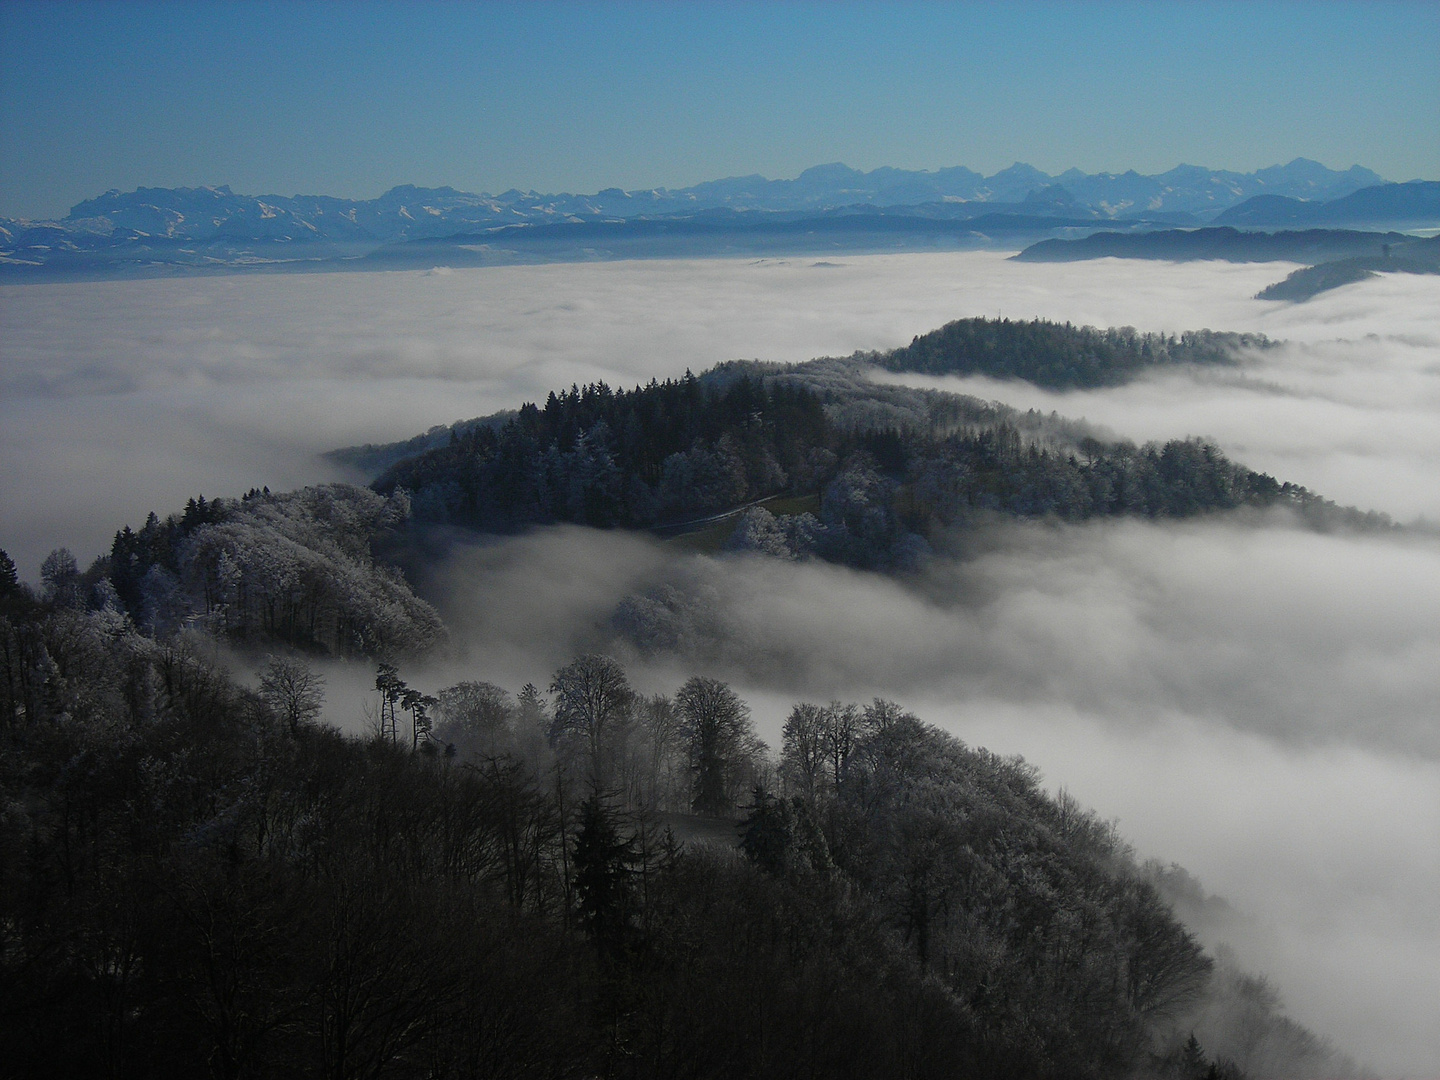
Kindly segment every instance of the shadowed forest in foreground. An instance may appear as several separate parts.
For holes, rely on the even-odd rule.
[[[3,582],[3,814],[0,818],[0,1035],[14,1076],[642,1077],[885,1076],[936,1077],[1235,1077],[1344,1071],[1346,1062],[1284,1016],[1266,983],[1206,954],[1173,915],[1166,894],[1194,885],[1179,868],[1137,863],[1114,829],[1064,795],[1047,796],[1032,765],[969,747],[886,701],[795,705],[776,753],[756,739],[745,704],[722,682],[697,675],[670,695],[638,696],[615,660],[583,655],[517,695],[473,680],[426,694],[408,686],[399,665],[379,664],[374,730],[356,739],[317,723],[325,686],[299,658],[270,657],[251,691],[217,667],[203,633],[150,636],[71,567],[52,565],[43,595]]]

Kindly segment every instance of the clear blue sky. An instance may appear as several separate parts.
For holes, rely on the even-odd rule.
[[[226,184],[245,193],[320,193],[371,198],[394,184],[451,185],[469,190],[593,191],[603,187],[679,186],[732,174],[791,176],[817,163],[926,168],[963,164],[987,174],[1021,159],[1043,169],[1160,171],[1182,162],[1245,171],[1304,155],[1339,169],[1361,163],[1391,179],[1440,178],[1440,3],[1079,3],[863,4],[235,3],[41,3],[0,0],[0,215],[61,216],[72,203],[110,188]]]

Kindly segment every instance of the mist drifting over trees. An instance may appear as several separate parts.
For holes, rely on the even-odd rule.
[[[1088,877],[1006,813],[1028,805],[1021,782],[986,787],[981,743],[1011,751],[1021,745],[1047,776],[1081,776],[1099,765],[1061,736],[1047,748],[1044,723],[1056,697],[1139,724],[1147,693],[1165,715],[1212,710],[1240,732],[1258,735],[1251,757],[1267,767],[1283,768],[1266,747],[1350,738],[1356,701],[1386,700],[1371,734],[1385,746],[1425,746],[1424,727],[1412,717],[1424,680],[1380,682],[1360,697],[1363,674],[1337,634],[1328,608],[1312,610],[1315,664],[1299,668],[1292,629],[1283,614],[1304,596],[1298,583],[1318,558],[1334,564],[1335,605],[1347,604],[1367,626],[1389,609],[1391,624],[1373,636],[1378,662],[1424,636],[1396,598],[1379,567],[1415,564],[1411,593],[1422,604],[1427,561],[1422,540],[1351,518],[1296,490],[1295,473],[1275,464],[1247,469],[1250,454],[1221,448],[1223,441],[1163,434],[1149,447],[1112,433],[1156,436],[1108,416],[1109,429],[1050,416],[1051,409],[1093,416],[1098,402],[1139,401],[1163,388],[1209,385],[1236,388],[1295,362],[1298,354],[1317,378],[1341,346],[1242,348],[1239,363],[1157,364],[1139,379],[1079,399],[1073,409],[1029,382],[1007,382],[1005,392],[979,390],[981,401],[960,402],[904,386],[883,386],[860,374],[882,350],[864,342],[860,356],[801,370],[790,365],[736,364],[698,377],[701,424],[714,422],[697,440],[693,428],[649,458],[627,457],[623,442],[585,439],[599,415],[608,421],[633,405],[628,391],[611,390],[613,417],[595,378],[555,379],[556,415],[576,421],[539,428],[531,463],[559,459],[531,518],[497,516],[490,526],[502,531],[472,549],[454,541],[455,529],[477,523],[414,497],[406,520],[400,484],[382,494],[325,485],[289,494],[197,500],[173,519],[141,523],[145,501],[111,520],[131,523],[130,537],[119,547],[134,573],[114,577],[114,551],[108,565],[85,567],[86,557],[46,559],[33,620],[11,640],[45,641],[51,659],[68,655],[57,683],[39,658],[15,685],[77,688],[76,697],[61,696],[64,708],[34,700],[57,733],[49,751],[69,761],[79,721],[73,719],[102,698],[141,711],[101,727],[137,731],[142,761],[189,749],[185,762],[218,751],[224,721],[165,727],[180,713],[167,694],[191,694],[174,664],[98,663],[105,648],[77,662],[68,647],[89,644],[78,628],[94,619],[105,640],[151,640],[224,683],[217,662],[243,674],[227,691],[255,717],[264,714],[283,758],[322,735],[336,778],[380,745],[401,764],[385,797],[365,804],[414,848],[391,861],[423,869],[438,844],[450,866],[482,867],[489,850],[519,870],[474,870],[475,888],[504,899],[477,912],[473,925],[493,926],[492,912],[516,908],[536,918],[537,897],[549,888],[546,912],[524,932],[535,940],[558,942],[538,980],[569,970],[567,999],[545,998],[550,1016],[571,1016],[583,1057],[563,1068],[593,1070],[642,1045],[637,1031],[647,1019],[661,1030],[721,1033],[738,1046],[756,1016],[839,1016],[835,1002],[853,1005],[853,1028],[867,1037],[812,1025],[808,1053],[834,1044],[838,1069],[853,1061],[875,1064],[890,1026],[886,1016],[918,1016],[917,998],[893,997],[912,1004],[884,1014],[883,993],[913,978],[940,988],[923,1049],[952,1061],[994,1061],[1021,1022],[993,999],[985,1009],[970,1001],[981,983],[1003,987],[1010,1001],[1041,1002],[1044,992],[1059,995],[1055,1006],[1033,1006],[1047,1032],[1028,1052],[1033,1075],[1048,1058],[1080,1057],[1108,1076],[1127,1053],[1142,1069],[1195,1068],[1202,1072],[1225,1060],[1252,1075],[1342,1074],[1345,1066],[1314,1034],[1285,1018],[1281,999],[1304,1006],[1312,1028],[1320,988],[1290,978],[1266,981],[1256,971],[1275,971],[1273,953],[1258,961],[1243,946],[1238,956],[1214,948],[1210,929],[1191,942],[1206,941],[1206,987],[1168,1019],[1128,1020],[1124,996],[1090,996],[1091,1010],[1078,1020],[1076,989],[989,922],[998,916],[984,906],[980,882],[1000,896],[1020,883],[1048,882],[1036,911],[1066,895],[1100,919],[1079,939],[1065,938],[1074,928],[1052,930],[1058,948],[1082,939],[1098,958],[1086,977],[1105,983],[1107,940],[1123,955],[1125,936],[1143,924],[1142,882],[1194,933],[1219,917],[1170,866],[1125,853],[1121,834],[1146,836],[1143,851],[1189,863],[1191,852],[1157,843],[1155,823],[1127,813],[1118,830],[1090,814],[1102,832],[1108,829],[1120,853],[1095,880],[1115,894],[1066,891]],[[446,770],[458,774],[468,762],[483,774],[494,761],[498,786],[474,796],[491,807],[517,798],[511,788],[524,785],[545,807],[511,816],[492,833],[444,839],[408,800]],[[199,1031],[191,1014],[164,1016],[171,987],[201,985],[180,960],[196,951],[160,939],[181,921],[165,907],[144,937],[147,974],[134,977],[146,1032],[130,1029],[126,1051],[140,1061],[169,1037],[155,1032]],[[866,714],[877,711],[876,726],[889,725],[909,712],[964,736],[963,742],[918,720],[900,749],[921,763],[926,791],[900,786],[875,795],[872,818],[855,809],[861,786],[839,794],[876,751]],[[607,477],[602,445],[620,475],[663,493],[666,461],[673,456],[671,493],[694,486],[691,504],[662,500],[649,518],[611,519],[609,532],[583,531],[564,522],[601,524],[628,491],[574,478]],[[599,728],[589,727],[584,708],[560,709],[562,672],[580,662],[610,659],[624,708],[601,710]],[[816,458],[808,475],[804,454],[765,439],[767,411],[778,387],[819,421],[814,446],[835,456]],[[460,926],[411,892],[381,889],[372,912],[408,911],[399,924],[446,927],[445,954],[462,968],[481,954],[453,944],[465,938]],[[839,962],[825,959],[821,951],[774,958],[756,947],[762,930],[776,942],[819,912],[851,950]],[[251,1045],[269,1047],[246,1060],[320,1044],[303,991],[284,999],[295,1005]],[[616,531],[616,524],[664,529],[720,513],[736,505],[725,498],[747,486],[736,501],[770,497],[765,505],[670,541],[643,541]],[[192,787],[192,798],[239,815],[227,798],[254,787],[248,749],[236,751],[240,780],[224,780],[217,764]],[[1244,776],[1248,784],[1265,784],[1260,768],[1225,761],[1197,740],[1179,742],[1214,786]],[[1219,586],[1233,616],[1234,656],[1221,649],[1200,591]],[[1093,479],[1110,468],[1112,475],[1135,475],[1135,502],[1121,505],[1095,499]],[[399,933],[416,964],[438,978],[454,969],[414,931]],[[711,995],[710,984],[728,986],[735,999],[754,992],[756,970],[772,972],[751,1012],[729,1013]],[[897,379],[963,379],[973,388],[1007,373],[996,367],[956,368],[957,373],[893,372]],[[979,863],[948,862],[949,844],[932,853],[914,842],[933,832],[965,841],[976,851]],[[766,388],[757,432],[725,412],[724,393],[759,401],[756,386]],[[994,813],[992,801],[1009,808],[997,821],[1024,841],[1002,858],[980,820]],[[682,995],[651,969],[626,965],[667,958],[671,975],[697,960],[699,971]],[[528,967],[498,936],[479,947],[523,984]],[[373,721],[391,693],[386,722],[392,735],[381,742],[367,733],[354,687],[360,684]],[[820,879],[839,883],[845,900],[828,908],[793,882]],[[450,1060],[434,1048],[447,1008],[431,1007],[423,1019],[428,1061]],[[305,958],[311,923],[288,925],[297,943],[281,951],[302,958],[304,979],[321,969]],[[697,928],[722,929],[733,940],[718,954],[695,953]],[[1245,485],[1268,472],[1295,494],[1267,502]],[[257,872],[270,850],[241,844],[239,877]],[[658,989],[638,1003],[621,993],[643,969]],[[123,667],[139,680],[115,696],[97,688]],[[944,1028],[946,1002],[961,999],[971,1027]],[[657,864],[653,855],[669,829],[679,847],[676,864]],[[829,1012],[805,1004],[806,987],[834,989]],[[106,840],[113,845],[127,810],[113,802],[99,815],[116,824]],[[477,1004],[497,996],[483,986],[457,1008],[473,1021]],[[23,805],[37,805],[51,798],[40,772]],[[1396,778],[1396,795],[1425,789],[1422,774]],[[100,806],[103,790],[140,805],[123,783],[86,794]],[[350,740],[315,727],[318,715],[350,728]],[[505,574],[513,572],[532,582],[526,591],[506,594]],[[1056,807],[1066,802],[1032,779],[1034,798]],[[736,1072],[780,1061],[737,1054]],[[739,860],[726,872],[704,868],[700,856]],[[111,983],[67,984],[80,995],[111,991]],[[372,691],[382,657],[396,680]],[[762,444],[786,476],[767,478]],[[1198,816],[1213,812],[1198,792],[1186,790]],[[1233,800],[1248,807],[1255,797],[1234,780]],[[451,448],[448,430],[432,446],[437,461]],[[372,783],[370,771],[343,781],[359,791]],[[664,933],[679,932],[688,951],[677,954]],[[670,897],[665,923],[651,905],[657,897]],[[707,898],[681,900],[677,879]],[[396,936],[385,915],[370,936]],[[103,940],[93,926],[64,940]],[[438,563],[415,557],[456,544]],[[192,826],[176,824],[170,834],[191,843]],[[1423,847],[1423,819],[1404,834]],[[1261,614],[1267,589],[1274,590],[1273,618]],[[415,589],[386,565],[398,557]],[[602,998],[611,1004],[603,1017],[584,1011]],[[911,497],[920,488],[945,497],[918,503]],[[1137,907],[1127,915],[1118,897],[1128,889]],[[745,984],[729,983],[735,963],[747,973]],[[456,891],[436,903],[463,910]],[[1144,603],[1174,606],[1172,621]],[[1331,532],[1276,523],[1296,518]],[[1251,325],[1194,319],[1177,325]],[[798,750],[786,739],[798,713]],[[356,635],[353,623],[374,625],[370,638]],[[1019,412],[982,399],[1021,401]],[[76,674],[93,666],[100,673],[86,684]],[[256,553],[274,546],[284,557],[261,559]],[[592,781],[602,779],[602,797],[590,801]],[[1070,570],[1096,574],[1092,589]],[[488,426],[498,441],[509,418]],[[681,707],[682,689],[693,689],[689,711]],[[1037,868],[1024,861],[1032,850],[1043,854]],[[911,330],[886,338],[891,344],[911,339]],[[162,686],[163,697],[146,696],[144,686]],[[176,1060],[197,1050],[174,1044]],[[848,542],[825,547],[827,532]],[[601,495],[619,489],[621,498],[608,504]],[[409,1050],[392,1062],[411,1068]],[[1359,342],[1378,357],[1386,346]],[[185,501],[153,502],[162,512]],[[587,575],[613,579],[598,589]],[[206,483],[204,491],[244,490]],[[1233,594],[1217,584],[1235,576]],[[411,992],[422,1003],[434,987]],[[604,377],[610,387],[637,381]],[[854,1018],[881,1009],[873,1023]],[[533,396],[543,417],[545,392]],[[1317,481],[1310,486],[1328,495],[1335,492]],[[1108,735],[1097,729],[1092,741],[1103,744]],[[478,597],[468,613],[462,596]]]
[[[1114,830],[1068,797],[1044,795],[1032,765],[972,748],[889,702],[795,704],[775,754],[756,737],[746,704],[721,680],[695,675],[669,695],[638,695],[614,658],[580,655],[554,672],[547,693],[471,681],[415,696],[393,664],[380,664],[380,697],[412,712],[413,734],[380,713],[369,737],[347,737],[314,721],[325,688],[301,660],[269,658],[252,692],[218,669],[194,635],[145,635],[102,587],[61,566],[39,597],[6,577],[3,606],[6,813],[0,823],[6,934],[0,1021],[17,1075],[104,1071],[117,1075],[283,1075],[750,1076],[822,1069],[829,1075],[997,1076],[1244,1075],[1223,1050],[1303,1064],[1281,1037],[1309,1039],[1315,1068],[1344,1063],[1280,1014],[1273,998],[1212,978],[1215,966],[1166,903],[1167,870],[1138,863]],[[1225,1018],[1248,1007],[1248,1044]]]
[[[401,670],[445,643],[441,618],[377,552],[423,560],[402,530],[455,523],[506,531],[556,521],[693,530],[694,516],[783,494],[819,513],[712,515],[735,553],[916,574],[946,530],[972,528],[977,515],[1171,517],[1283,506],[1324,527],[1388,529],[1389,524],[1231,463],[1198,441],[1143,448],[1099,441],[1082,426],[944,394],[865,384],[861,358],[790,368],[738,365],[621,393],[593,383],[492,421],[467,423],[389,468],[371,491],[343,485],[188,502],[184,512],[116,532],[110,553],[84,571],[65,548],[46,557],[40,595],[20,585],[7,558],[4,634],[7,785],[16,794],[3,837],[7,858],[9,1025],[28,1073],[54,1063],[117,1074],[321,1072],[331,1075],[751,1076],[821,1069],[828,1075],[1237,1077],[1355,1067],[1285,1015],[1265,984],[1207,954],[1170,907],[1182,870],[1139,861],[1114,828],[1066,794],[1045,794],[1033,765],[969,746],[890,701],[794,703],[773,750],[758,736],[749,706],[725,680],[694,673],[671,692],[640,693],[614,656],[582,653],[517,693],[472,677],[426,693]],[[371,731],[351,738],[318,724],[326,683],[301,657],[377,659]],[[1122,367],[1159,340],[1000,321],[988,341],[1048,336],[1065,365],[1080,355]],[[614,629],[643,650],[684,654],[662,625],[681,609],[634,596],[615,608]],[[216,645],[273,650],[248,691],[217,663]],[[959,364],[979,323],[940,343]]]

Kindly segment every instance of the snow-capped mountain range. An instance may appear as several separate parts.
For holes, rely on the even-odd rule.
[[[497,241],[507,251],[542,244],[551,259],[572,239],[590,244],[615,239],[631,254],[645,255],[661,233],[672,247],[683,232],[688,253],[717,245],[717,235],[796,234],[796,223],[813,220],[827,237],[885,236],[884,246],[895,247],[906,232],[934,234],[945,245],[986,243],[998,234],[1034,236],[1086,227],[1156,228],[1201,225],[1259,196],[1264,208],[1320,205],[1387,182],[1359,165],[1339,172],[1304,158],[1285,165],[1241,173],[1183,165],[1154,176],[1069,171],[1053,176],[1019,162],[989,177],[960,166],[927,172],[885,168],[862,172],[840,164],[816,166],[789,180],[749,176],[710,181],[682,189],[604,190],[588,195],[509,191],[496,195],[403,185],[369,201],[320,195],[241,195],[226,186],[112,191],[77,204],[62,221],[0,220],[0,266],[11,276],[50,273],[134,272],[161,266],[240,269],[254,264],[295,266],[357,258],[407,245],[450,238],[472,244]]]

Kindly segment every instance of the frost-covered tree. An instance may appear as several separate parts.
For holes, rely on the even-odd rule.
[[[375,562],[370,543],[381,533],[402,523],[409,514],[408,500],[398,492],[387,498],[351,485],[333,484],[228,504],[223,519],[198,525],[182,543],[175,559],[189,607],[213,630],[244,641],[275,640],[343,655],[355,653],[399,654],[423,651],[443,637],[443,628],[434,610],[416,597],[397,570]]]
[[[781,774],[789,788],[811,803],[815,803],[828,781],[827,768],[826,711],[823,707],[809,703],[796,703],[783,727]]]
[[[45,596],[57,603],[66,604],[74,604],[79,602],[79,571],[76,559],[68,548],[62,547],[53,550],[46,556],[41,565],[41,577]]]
[[[716,509],[741,501],[747,493],[747,482],[743,462],[727,448],[708,449],[698,444],[688,450],[672,454],[663,461],[660,480],[660,501],[667,509],[688,510]]]

